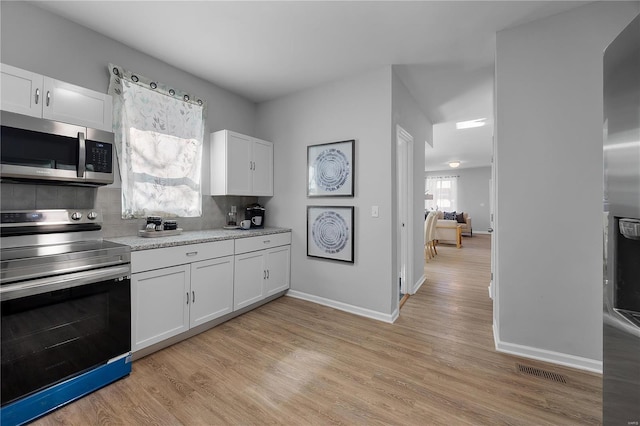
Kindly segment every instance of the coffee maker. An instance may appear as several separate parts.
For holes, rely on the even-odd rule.
[[[264,228],[265,222],[265,208],[258,203],[254,203],[246,207],[245,214],[245,219],[251,220],[251,228]]]

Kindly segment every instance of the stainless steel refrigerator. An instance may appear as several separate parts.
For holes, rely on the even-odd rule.
[[[604,217],[603,371],[603,425],[640,425],[640,419],[640,15],[606,48],[604,55]]]

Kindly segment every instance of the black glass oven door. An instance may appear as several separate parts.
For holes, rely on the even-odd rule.
[[[75,376],[105,363],[109,360],[130,351],[130,320],[131,316],[130,279],[125,275],[78,285],[67,288],[55,287],[48,292],[41,287],[27,295],[29,291],[19,290],[20,297],[14,297],[3,288],[1,311],[1,375],[1,402],[2,406],[35,392]]]

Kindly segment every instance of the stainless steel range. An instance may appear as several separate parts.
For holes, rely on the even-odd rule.
[[[0,290],[1,312],[1,393],[0,424],[21,424],[32,420],[64,404],[129,374],[131,370],[130,357],[131,304],[130,299],[130,247],[103,240],[101,231],[102,213],[91,210],[37,210],[33,211],[1,211]]]

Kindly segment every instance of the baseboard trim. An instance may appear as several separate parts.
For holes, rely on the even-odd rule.
[[[286,294],[286,296],[308,301],[340,310],[346,312],[365,317],[388,323],[393,323],[399,317],[399,311],[397,307],[391,314],[386,314],[368,309],[329,299],[290,289]]]
[[[602,374],[603,368],[602,361],[595,360],[543,349],[517,344],[500,341],[494,323],[493,330],[496,351],[522,357],[586,371]]]
[[[426,276],[423,274],[413,286],[411,294],[415,294],[419,289],[425,282],[426,280]]]
[[[487,231],[478,231],[474,230],[473,233],[474,234],[486,235],[490,235],[491,234]],[[463,234],[463,238],[465,236],[464,232]]]

